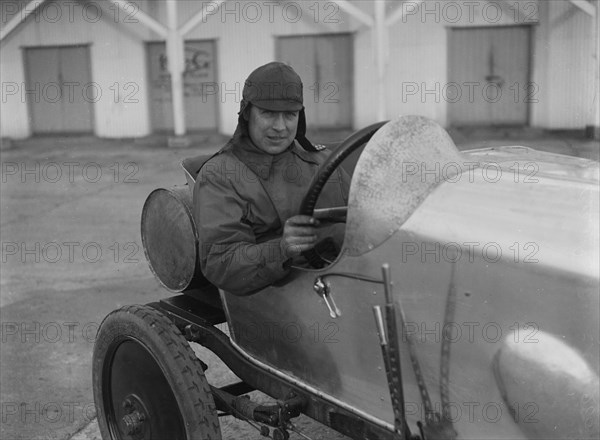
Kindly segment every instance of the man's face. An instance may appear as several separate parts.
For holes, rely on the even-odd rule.
[[[267,153],[273,155],[281,153],[286,150],[293,141],[296,135],[299,111],[289,111],[281,112],[265,110],[252,105],[250,109],[250,113],[248,122],[249,132],[251,139],[258,148]]]

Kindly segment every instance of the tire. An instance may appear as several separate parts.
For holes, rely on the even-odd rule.
[[[104,440],[177,440],[221,440],[219,422],[212,394],[204,374],[201,363],[181,333],[171,321],[157,310],[149,306],[131,305],[111,312],[103,321],[99,329],[94,348],[93,359],[93,384],[94,398],[101,435]]]

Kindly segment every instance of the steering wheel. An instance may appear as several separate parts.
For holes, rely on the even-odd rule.
[[[331,176],[335,170],[348,156],[358,148],[370,140],[374,133],[389,121],[384,121],[373,124],[355,132],[344,140],[333,154],[328,157],[314,177],[304,198],[301,205],[299,214],[304,215],[313,216],[315,211],[315,206],[319,196],[327,181]],[[314,248],[303,253],[303,255],[308,261],[312,267],[317,268],[323,267],[327,261],[322,258]],[[329,211],[334,212],[339,212],[340,207],[321,209],[319,217],[327,217]]]

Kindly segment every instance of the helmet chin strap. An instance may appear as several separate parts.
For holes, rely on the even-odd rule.
[[[311,142],[307,139],[305,135],[306,131],[306,123],[305,112],[304,107],[299,113],[297,133],[295,138],[303,149],[307,151],[312,151],[310,152],[318,151]]]

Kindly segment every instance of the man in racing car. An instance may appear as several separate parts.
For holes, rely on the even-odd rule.
[[[330,152],[323,147],[314,145],[305,138],[306,126],[301,79],[290,66],[277,62],[271,62],[256,69],[247,78],[243,90],[236,131],[227,144],[200,168],[194,190],[194,215],[199,235],[201,268],[205,277],[219,288],[238,295],[248,294],[282,279],[288,274],[290,263],[305,251],[314,248],[328,237],[339,246],[343,240],[344,223],[325,225],[314,217],[297,214],[309,184]],[[317,207],[346,206],[350,179],[344,171],[338,170],[324,187]]]

